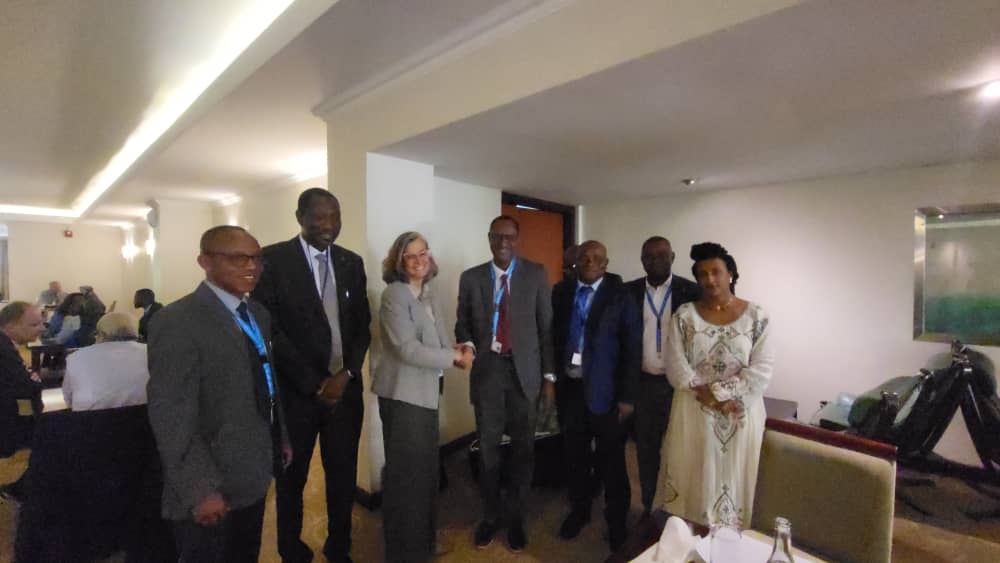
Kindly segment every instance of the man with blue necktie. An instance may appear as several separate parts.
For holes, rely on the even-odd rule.
[[[606,247],[596,240],[581,244],[576,264],[577,280],[562,280],[553,290],[553,335],[557,376],[556,393],[560,426],[565,445],[571,510],[558,532],[563,539],[574,539],[590,520],[591,500],[591,473],[599,475],[604,485],[606,506],[605,510],[610,548],[614,552],[624,543],[631,491],[625,464],[626,420],[633,413],[638,389],[641,354],[642,323],[639,313],[626,291],[620,276],[606,272],[608,261]]]

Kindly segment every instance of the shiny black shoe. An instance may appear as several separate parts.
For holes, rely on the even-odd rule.
[[[521,521],[515,521],[509,526],[507,532],[507,543],[510,550],[515,553],[521,552],[525,547],[527,543],[527,538]]]
[[[477,526],[474,533],[474,542],[477,549],[486,549],[493,541],[494,536],[498,528],[497,522],[482,520]]]
[[[584,526],[590,523],[590,514],[582,511],[572,511],[563,522],[560,528],[559,533],[560,538],[567,540],[573,539],[577,537]]]

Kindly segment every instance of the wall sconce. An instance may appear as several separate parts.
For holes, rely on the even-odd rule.
[[[132,243],[133,242],[128,242],[122,246],[121,250],[123,259],[131,262],[140,251],[139,247]]]

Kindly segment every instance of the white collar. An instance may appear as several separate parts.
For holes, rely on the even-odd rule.
[[[590,284],[586,284],[579,280],[578,279],[577,290],[584,286],[589,286],[596,292],[603,281],[604,277],[603,275],[602,277]]]
[[[645,281],[646,288],[650,290],[655,293],[657,291],[662,288],[667,288],[671,287],[673,277],[672,272],[671,274],[664,283],[659,286],[653,286],[649,283],[648,278]]]

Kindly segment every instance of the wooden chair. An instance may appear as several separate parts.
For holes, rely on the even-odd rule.
[[[852,563],[877,563],[890,561],[895,497],[896,447],[887,444],[790,421],[767,419],[762,447],[751,527],[762,532],[772,533],[775,516],[781,516],[791,520],[794,543],[829,560]]]

